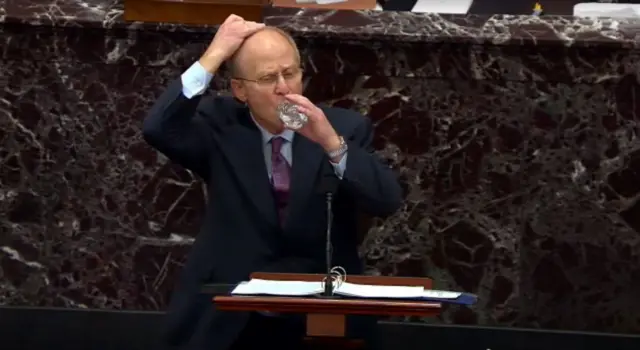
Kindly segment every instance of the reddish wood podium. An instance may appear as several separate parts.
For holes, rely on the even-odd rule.
[[[203,25],[219,25],[231,14],[236,14],[247,20],[261,22],[263,21],[264,11],[268,6],[282,7],[313,8],[335,10],[356,10],[375,9],[377,0],[348,0],[344,2],[325,5],[298,3],[294,0],[124,0],[124,18],[128,21],[157,22]]]
[[[248,20],[261,22],[263,17],[263,12],[265,7],[271,4],[271,0],[124,0],[124,17],[126,21],[160,22],[186,24],[213,25],[221,24],[231,14],[236,14]]]
[[[267,311],[281,313],[301,313],[306,314],[306,333],[309,340],[316,344],[325,344],[332,349],[356,349],[364,344],[360,341],[350,341],[345,338],[347,315],[407,316],[433,317],[439,315],[441,308],[441,303],[387,299],[327,299],[312,297],[243,296],[227,295],[214,297],[213,300],[218,310],[233,311]],[[370,276],[348,275],[347,282],[374,285],[421,286],[431,290],[432,283],[431,279],[425,278]],[[252,273],[251,278],[271,280],[322,281],[325,275],[321,274],[301,274],[267,273]]]

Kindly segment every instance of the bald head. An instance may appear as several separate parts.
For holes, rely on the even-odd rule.
[[[300,55],[294,40],[291,36],[279,28],[267,26],[247,38],[233,56],[228,60],[227,65],[232,77],[244,77],[248,74],[255,74],[260,62],[279,61],[287,57],[293,57],[299,65],[300,61]]]

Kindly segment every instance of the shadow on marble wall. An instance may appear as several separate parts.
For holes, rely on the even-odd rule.
[[[640,224],[637,201],[639,190],[638,91],[636,53],[611,50],[453,45],[336,44],[304,39],[299,41],[305,58],[309,96],[316,100],[367,112],[376,124],[378,152],[399,171],[407,194],[403,209],[390,219],[374,221],[361,250],[372,273],[434,277],[440,287],[480,294],[480,303],[472,309],[450,308],[440,322],[637,333],[640,322]],[[0,71],[8,79],[0,100],[0,304],[152,310],[162,309],[198,228],[206,195],[203,185],[189,173],[173,165],[142,142],[139,129],[146,112],[166,84],[197,58],[209,37],[203,34],[111,31],[105,39],[101,31],[26,31],[20,26],[5,26]]]

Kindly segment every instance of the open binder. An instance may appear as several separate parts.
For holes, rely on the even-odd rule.
[[[336,297],[359,299],[386,299],[403,300],[426,301],[466,305],[474,304],[477,300],[477,296],[473,294],[456,292],[427,289],[421,286],[374,285],[373,284],[353,283],[339,280],[334,291]],[[324,290],[323,281],[310,281],[292,280],[288,281],[261,279],[252,279],[238,285],[231,291],[231,295],[239,296],[258,295],[288,297],[304,297],[321,296]]]

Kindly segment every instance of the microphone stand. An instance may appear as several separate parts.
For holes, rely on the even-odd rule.
[[[331,272],[332,266],[332,255],[333,251],[332,240],[332,230],[333,216],[332,205],[334,192],[336,192],[339,184],[339,180],[331,169],[331,173],[323,176],[321,180],[320,191],[325,194],[326,202],[326,209],[327,213],[326,215],[327,221],[326,234],[325,251],[326,273],[324,287],[324,291],[321,297],[330,298],[334,297],[334,286]]]
[[[331,272],[332,266],[332,249],[331,236],[333,216],[332,211],[332,206],[333,194],[327,191],[326,196],[327,224],[326,233],[325,251],[326,269],[326,273],[324,287],[324,297],[332,297],[334,292],[333,280]]]

